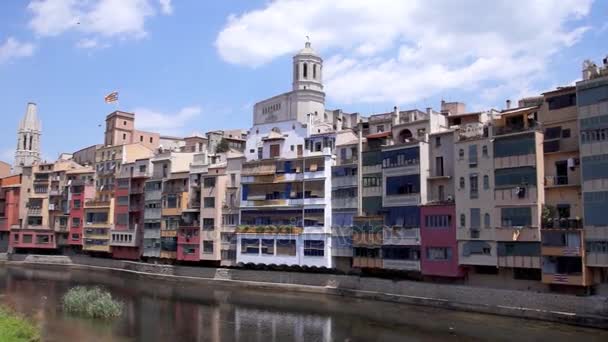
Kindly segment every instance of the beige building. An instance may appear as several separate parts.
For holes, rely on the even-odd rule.
[[[543,208],[541,224],[542,242],[541,250],[542,258],[542,281],[547,284],[585,286],[591,285],[591,273],[585,266],[586,252],[584,246],[584,234],[582,222],[583,213],[581,191],[579,145],[578,122],[578,113],[576,105],[576,86],[567,86],[543,94],[543,102],[538,113],[538,118],[544,130],[544,180],[545,204]]]
[[[135,129],[135,114],[120,111],[116,111],[106,116],[106,129],[105,133],[104,146],[109,146],[130,144],[139,143],[151,149],[155,149],[159,147],[160,141],[160,134],[156,133],[141,131]]]

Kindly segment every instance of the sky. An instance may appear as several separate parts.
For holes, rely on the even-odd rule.
[[[275,1],[243,0],[209,1],[178,0],[8,0],[0,3],[0,160],[13,163],[17,127],[28,102],[36,102],[43,129],[42,152],[44,160],[53,160],[62,152],[72,152],[103,141],[103,122],[106,115],[116,109],[136,113],[136,128],[168,135],[184,135],[218,129],[251,128],[253,104],[264,99],[291,90],[291,56],[302,48],[308,35],[314,49],[324,58],[324,81],[327,108],[366,115],[389,111],[396,105],[403,109],[434,107],[437,111],[441,100],[465,102],[469,110],[503,108],[506,98],[514,101],[580,80],[582,61],[589,58],[599,63],[608,53],[608,1],[576,0],[462,0],[374,0],[279,0]],[[104,104],[103,97],[114,90],[119,92],[119,105]]]

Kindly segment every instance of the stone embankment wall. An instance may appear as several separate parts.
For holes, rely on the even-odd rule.
[[[224,285],[261,289],[284,290],[354,297],[367,299],[388,301],[510,316],[530,318],[603,328],[608,328],[608,297],[598,296],[590,296],[584,297],[551,293],[497,289],[473,286],[440,284],[402,280],[393,280],[343,275],[214,268],[162,265],[82,256],[0,255],[0,262],[16,265],[56,265],[77,268],[89,268],[125,271],[179,281],[220,282]]]

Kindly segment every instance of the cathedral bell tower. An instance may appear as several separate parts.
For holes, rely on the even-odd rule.
[[[25,115],[20,122],[17,133],[17,146],[15,155],[14,172],[16,174],[21,173],[23,166],[30,166],[35,163],[40,161],[40,147],[41,123],[37,116],[37,107],[35,103],[28,103]]]
[[[307,89],[319,91],[323,92],[322,73],[323,60],[311,47],[311,43],[307,41],[304,48],[297,53],[293,58],[293,90],[302,90]]]

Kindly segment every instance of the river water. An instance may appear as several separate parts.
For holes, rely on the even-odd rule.
[[[251,341],[260,342],[293,341],[309,342],[320,341],[487,341],[608,341],[608,332],[604,331],[543,322],[390,303],[330,296],[273,291],[244,290],[233,286],[209,286],[174,280],[158,280],[122,272],[73,270],[62,268],[7,266],[0,266],[0,302],[36,320],[42,327],[44,341],[78,342],[89,341],[168,341],[172,342],[193,341]],[[60,304],[62,295],[70,288],[77,285],[103,286],[124,304],[125,310],[120,318],[110,322],[77,318],[63,313]]]

